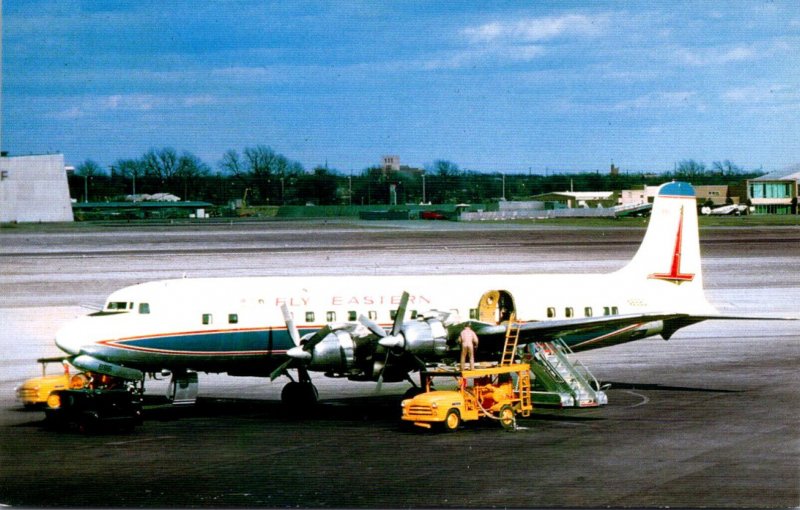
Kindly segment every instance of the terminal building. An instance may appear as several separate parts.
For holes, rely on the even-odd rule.
[[[800,164],[783,170],[772,172],[757,178],[748,180],[746,184],[747,197],[757,213],[780,214],[798,214],[798,184],[800,180]]]
[[[4,154],[0,158],[0,223],[29,222],[73,222],[73,214],[65,167],[63,154],[20,156],[10,157]]]

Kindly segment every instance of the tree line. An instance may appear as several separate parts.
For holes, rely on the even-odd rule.
[[[747,171],[729,161],[713,162],[711,166],[689,159],[676,164],[673,171],[659,174],[644,172],[585,172],[549,171],[545,174],[486,172],[462,169],[457,164],[447,160],[437,160],[420,170],[390,171],[376,165],[353,174],[318,166],[308,171],[301,165],[264,145],[225,152],[215,169],[188,151],[179,152],[172,148],[151,149],[138,158],[118,160],[107,169],[91,160],[84,161],[68,179],[72,198],[92,202],[124,200],[125,195],[170,193],[186,201],[200,200],[223,206],[233,199],[244,199],[249,205],[386,205],[393,199],[398,203],[482,203],[500,199],[521,200],[540,194],[561,191],[587,191],[639,189],[644,185],[655,185],[671,180],[684,180],[696,185],[711,184],[732,184],[763,174],[760,170]]]

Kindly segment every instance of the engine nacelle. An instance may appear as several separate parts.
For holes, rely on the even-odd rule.
[[[335,330],[314,346],[312,350],[312,356],[308,368],[315,371],[333,372],[342,373],[348,371],[353,367],[354,361],[355,343],[350,333],[344,330]]]
[[[417,355],[443,355],[448,350],[447,341],[447,331],[441,320],[434,318],[423,321],[411,321],[403,323],[401,330],[405,340],[404,350]]]

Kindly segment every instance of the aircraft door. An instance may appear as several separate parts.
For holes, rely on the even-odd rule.
[[[484,293],[480,300],[478,310],[478,318],[480,321],[498,324],[509,320],[510,316],[515,310],[513,298],[510,293],[502,290],[491,290]]]

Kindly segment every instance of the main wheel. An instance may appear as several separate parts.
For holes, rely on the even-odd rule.
[[[318,399],[318,392],[316,388],[313,384],[304,382],[291,382],[286,384],[282,391],[281,396],[282,403],[288,408],[296,411],[303,410],[307,410],[315,405]]]
[[[498,415],[501,426],[505,429],[510,430],[514,428],[515,424],[515,414],[513,408],[509,405],[505,405],[501,407]]]
[[[451,408],[447,413],[445,419],[443,423],[443,427],[445,431],[452,432],[456,431],[460,425],[461,421],[460,413],[457,409]]]

